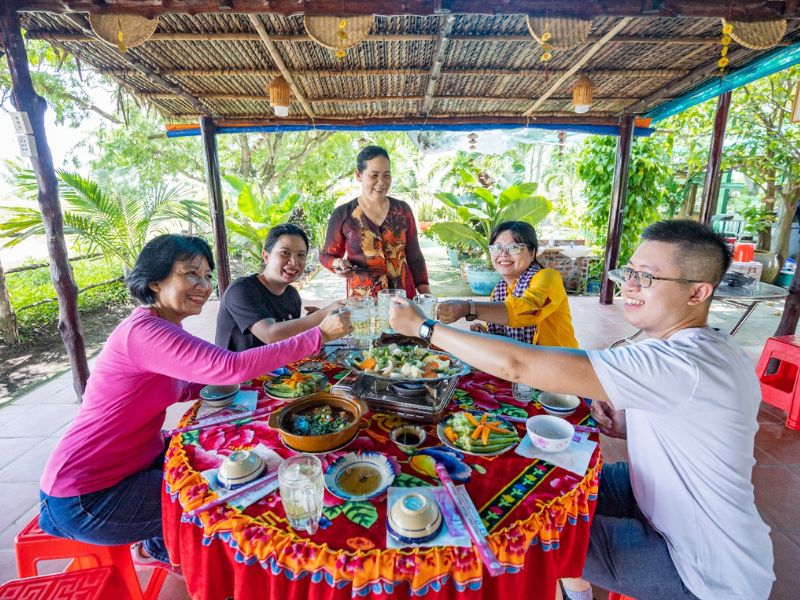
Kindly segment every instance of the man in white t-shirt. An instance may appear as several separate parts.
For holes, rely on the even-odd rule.
[[[629,462],[604,466],[583,577],[594,584],[642,599],[767,600],[774,579],[772,548],[768,529],[757,512],[751,480],[760,391],[753,364],[730,336],[707,327],[707,317],[713,293],[730,264],[730,253],[721,238],[699,222],[675,220],[656,223],[645,229],[640,246],[622,270],[625,320],[648,333],[648,341],[623,348],[595,351],[531,347],[502,338],[468,332],[428,320],[411,304],[397,300],[390,317],[391,327],[405,335],[419,335],[482,370],[511,381],[523,382],[540,389],[593,398],[592,413],[606,434],[627,438]],[[583,580],[564,580],[567,597],[574,600],[592,599],[590,585]]]

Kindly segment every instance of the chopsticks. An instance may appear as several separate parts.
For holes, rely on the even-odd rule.
[[[505,569],[500,563],[498,559],[488,544],[485,538],[488,533],[482,523],[475,523],[473,515],[474,511],[474,505],[472,511],[467,510],[465,503],[469,497],[465,500],[456,488],[446,469],[442,464],[437,462],[435,469],[440,480],[455,505],[456,509],[465,525],[478,553],[491,576],[495,576],[505,573]]]
[[[238,413],[233,413],[226,415],[214,415],[196,422],[194,424],[166,431],[164,433],[168,438],[178,434],[197,430],[209,426],[229,423],[247,419],[251,419],[269,414],[274,411],[274,408],[261,408],[253,411]]]
[[[245,495],[253,490],[265,485],[273,483],[277,480],[277,469],[276,471],[254,481],[246,484],[227,495],[221,496],[194,509],[185,513],[190,518],[194,518],[199,514]]]

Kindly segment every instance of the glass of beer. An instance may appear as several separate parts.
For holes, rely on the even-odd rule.
[[[405,298],[407,295],[404,289],[382,289],[377,294],[377,313],[375,329],[378,335],[383,331],[390,334],[397,333],[389,326],[389,310],[392,303],[392,297],[396,296]]]

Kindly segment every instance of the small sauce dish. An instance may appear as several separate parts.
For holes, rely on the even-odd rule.
[[[422,427],[415,425],[404,425],[393,429],[390,433],[390,439],[404,452],[409,453],[423,444],[427,437],[425,431]]]

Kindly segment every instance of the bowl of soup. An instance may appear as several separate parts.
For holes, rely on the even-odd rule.
[[[362,417],[369,411],[366,403],[359,399],[349,398],[325,392],[321,392],[293,402],[282,409],[270,415],[269,426],[277,430],[283,443],[291,449],[301,452],[318,453],[330,451],[342,447],[354,439],[359,430]]]

